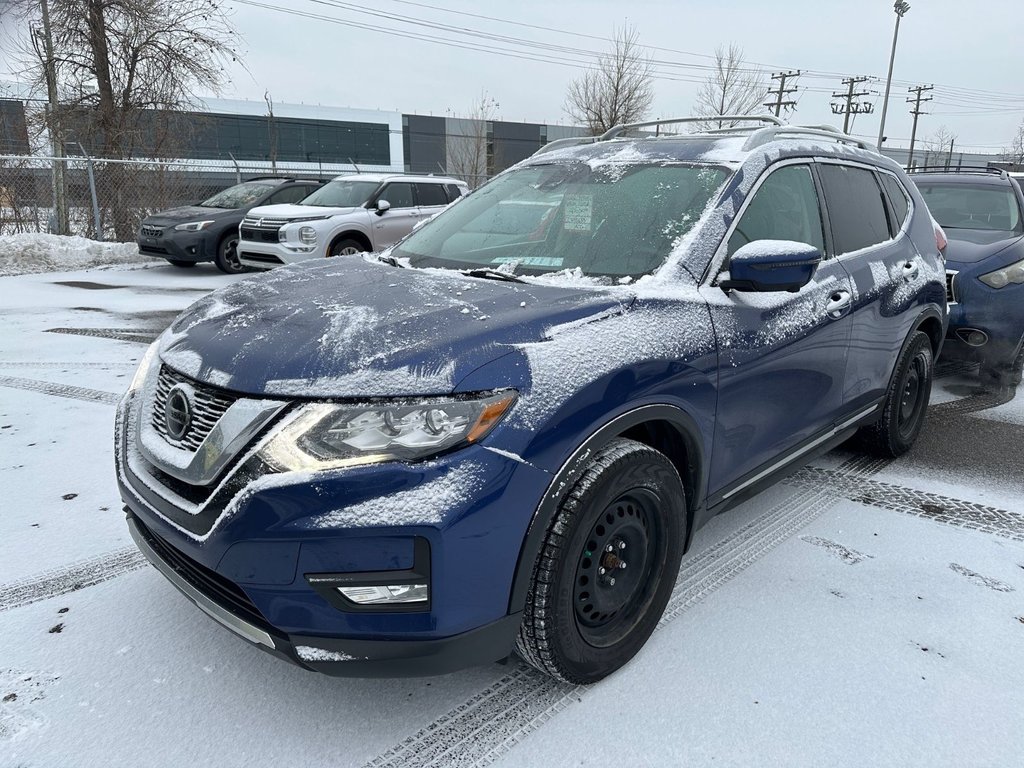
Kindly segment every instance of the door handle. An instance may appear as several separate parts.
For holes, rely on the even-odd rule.
[[[852,306],[852,294],[848,291],[840,290],[832,293],[825,307],[826,313],[833,318],[839,318]]]
[[[905,280],[909,282],[916,278],[919,273],[919,267],[917,263],[913,261],[906,261],[901,267],[902,273]]]

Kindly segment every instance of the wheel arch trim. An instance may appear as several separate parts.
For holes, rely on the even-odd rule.
[[[679,406],[666,404],[647,404],[622,413],[598,428],[578,446],[555,474],[535,510],[522,544],[513,577],[508,609],[509,614],[522,611],[525,604],[536,560],[542,548],[544,537],[561,501],[585,470],[591,457],[596,450],[630,429],[651,422],[667,422],[677,429],[685,444],[689,464],[695,468],[690,477],[682,477],[683,482],[695,482],[685,525],[687,543],[692,534],[693,522],[706,492],[706,466],[704,442],[697,421]]]

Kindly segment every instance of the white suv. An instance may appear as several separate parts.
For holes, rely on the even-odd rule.
[[[250,210],[240,225],[237,251],[240,263],[250,268],[265,269],[313,258],[380,250],[393,244],[410,232],[417,223],[434,215],[470,191],[464,182],[448,177],[377,174],[350,174],[337,177],[297,204],[284,204],[258,207]]]

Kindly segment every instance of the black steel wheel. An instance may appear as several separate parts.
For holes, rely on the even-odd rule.
[[[246,266],[242,265],[238,258],[237,247],[239,240],[238,234],[232,234],[224,237],[219,245],[217,255],[215,259],[215,264],[220,271],[230,274],[236,274],[245,272],[250,270]]]
[[[516,650],[532,666],[560,680],[577,684],[596,682],[626,664],[646,642],[663,613],[673,588],[683,550],[687,515],[684,490],[678,472],[667,457],[647,445],[618,437],[596,452],[590,464],[559,505],[536,562]]]
[[[924,423],[934,374],[934,362],[930,339],[924,332],[916,331],[909,341],[899,359],[884,402],[881,418],[875,423],[862,429],[859,436],[864,447],[871,452],[882,456],[895,458],[907,452],[913,445]]]

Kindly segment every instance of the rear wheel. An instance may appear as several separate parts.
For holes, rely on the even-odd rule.
[[[333,244],[329,253],[330,257],[350,255],[368,251],[358,240],[349,238],[345,238]]]
[[[517,653],[531,665],[565,683],[594,683],[623,666],[640,650],[656,627],[672,591],[682,554],[686,515],[684,488],[675,467],[663,454],[641,443],[619,438],[602,448],[558,508],[537,560],[517,642]]]
[[[862,429],[860,436],[862,443],[867,450],[878,455],[895,458],[907,452],[914,444],[925,419],[934,373],[934,363],[930,340],[924,332],[916,331],[899,359],[883,405],[882,417],[874,424]]]
[[[218,248],[218,252],[215,258],[215,264],[220,271],[230,274],[236,274],[248,271],[248,268],[240,263],[237,252],[237,247],[239,239],[237,235],[227,235],[221,242]]]
[[[192,268],[196,266],[196,262],[190,261],[171,259],[167,259],[168,263],[175,267],[182,268]]]

